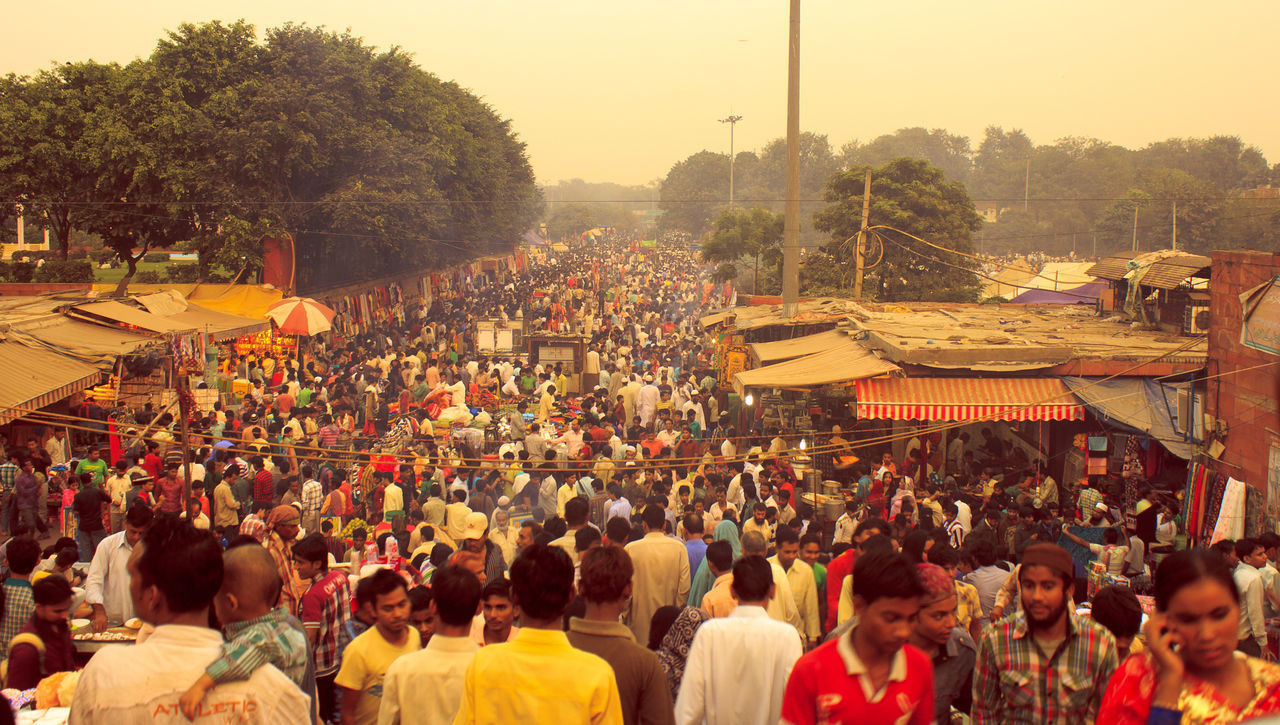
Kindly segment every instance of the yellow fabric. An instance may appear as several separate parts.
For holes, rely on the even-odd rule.
[[[483,647],[478,651],[467,670],[461,707],[453,722],[457,725],[476,723],[584,723],[620,725],[624,722],[614,672],[602,658],[572,647],[563,631],[522,628],[510,642]]]
[[[149,294],[175,290],[180,293],[189,301],[217,311],[259,319],[263,319],[270,305],[284,298],[280,290],[256,285],[203,283],[199,284],[181,284],[175,285],[130,283],[128,291],[132,294]],[[93,289],[99,292],[112,292],[116,284],[94,284]]]
[[[381,703],[384,677],[391,664],[400,656],[418,651],[420,647],[419,631],[413,627],[407,627],[408,636],[404,647],[397,647],[386,641],[375,626],[353,639],[344,651],[342,665],[335,679],[336,685],[360,692],[356,710],[355,725],[376,725]]]
[[[980,618],[984,615],[981,606],[980,598],[976,587],[965,582],[955,581],[955,592],[957,596],[957,609],[956,616],[958,625],[968,631],[971,621]]]

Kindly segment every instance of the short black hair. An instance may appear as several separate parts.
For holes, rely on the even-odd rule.
[[[1242,559],[1246,556],[1252,555],[1255,549],[1261,546],[1258,541],[1250,537],[1246,537],[1235,541],[1235,551],[1238,558]]]
[[[621,600],[627,586],[631,581],[635,570],[630,557],[622,546],[611,546],[605,547],[597,547],[582,554],[581,560],[580,591],[582,598],[589,602],[597,603],[614,602]]]
[[[418,585],[408,590],[407,594],[410,604],[410,612],[419,612],[429,609],[433,599],[433,593],[431,588],[422,585]]]
[[[168,609],[175,613],[191,613],[207,608],[221,586],[224,571],[222,550],[210,532],[196,529],[191,523],[172,516],[158,518],[142,539],[143,552],[136,563],[143,587],[156,586],[164,596]]]
[[[616,516],[609,519],[605,527],[606,534],[611,544],[624,545],[629,541],[632,528],[630,522],[621,516]]]
[[[1136,636],[1141,625],[1143,613],[1140,603],[1130,588],[1113,585],[1109,585],[1100,589],[1093,598],[1091,608],[1091,618],[1111,632],[1114,636],[1131,638]]]
[[[922,596],[927,592],[918,575],[916,567],[909,557],[904,554],[878,551],[869,554],[865,553],[856,560],[853,572],[853,594],[860,597],[869,604],[883,598],[909,599]]]
[[[652,530],[657,531],[662,530],[665,525],[665,511],[660,507],[653,504],[649,504],[642,513],[642,522]]]
[[[721,541],[717,540],[707,545],[705,556],[708,561],[708,566],[714,566],[715,570],[722,573],[730,571],[733,564],[733,553],[732,546],[726,541]]]
[[[757,602],[765,599],[773,582],[773,576],[772,567],[764,557],[757,555],[743,556],[733,566],[733,579],[731,587],[733,593],[740,602]]]
[[[519,555],[511,567],[510,574],[515,602],[521,608],[521,612],[536,620],[549,620],[561,617],[571,598],[573,588],[574,566],[568,554],[558,547],[535,543]]]
[[[378,597],[387,595],[399,588],[404,589],[407,594],[408,588],[406,582],[400,575],[389,569],[379,569],[371,575],[359,581],[362,586],[357,587],[357,602],[361,607],[366,603],[376,607]]]
[[[568,500],[565,504],[565,511],[564,518],[568,526],[581,526],[586,523],[589,513],[589,505],[586,499],[576,495],[574,498]]]
[[[878,518],[871,518],[859,523],[855,529],[855,536],[870,530],[878,530],[883,534],[891,530],[890,526],[884,519]]]
[[[145,528],[150,526],[154,520],[154,514],[152,509],[148,506],[144,504],[140,498],[136,498],[125,514],[125,520],[127,524],[136,528]]]
[[[511,599],[511,585],[509,580],[505,578],[498,578],[487,582],[481,594],[481,601],[486,600],[492,596],[497,596],[508,599]]]
[[[39,561],[43,549],[36,540],[28,536],[21,536],[10,541],[6,549],[6,557],[9,567],[14,573],[22,575],[29,575]]]
[[[790,544],[792,543],[799,544],[799,538],[798,533],[793,527],[782,525],[776,529],[774,545],[779,548],[784,544]]]
[[[575,542],[575,551],[580,552],[584,552],[590,549],[592,545],[601,541],[602,537],[599,531],[591,526],[584,526],[576,531],[574,536]]]
[[[432,593],[434,597],[438,616],[446,625],[457,626],[469,624],[475,616],[481,597],[483,588],[477,576],[468,569],[457,565],[448,565],[436,571],[432,578]]]
[[[322,571],[328,571],[328,550],[322,534],[312,533],[295,543],[292,548],[293,555],[308,562],[319,563]]]
[[[935,544],[927,553],[927,557],[930,563],[945,568],[957,566],[959,562],[959,555],[957,551],[948,545],[944,544]]]
[[[61,575],[51,575],[43,578],[32,585],[32,594],[36,604],[48,606],[61,604],[71,599],[73,595],[71,584]]]

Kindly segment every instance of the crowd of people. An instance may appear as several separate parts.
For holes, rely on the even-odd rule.
[[[648,723],[944,723],[961,714],[981,723],[1220,723],[1280,712],[1280,677],[1262,622],[1280,607],[1279,536],[1220,543],[1209,549],[1174,551],[1179,506],[1137,478],[1062,482],[1003,442],[996,426],[944,440],[927,429],[875,447],[861,445],[855,424],[841,420],[804,452],[790,438],[739,412],[715,375],[715,343],[697,320],[725,301],[684,248],[613,238],[547,259],[510,279],[440,295],[352,339],[311,342],[295,359],[227,355],[221,372],[243,395],[192,418],[184,439],[170,415],[144,410],[122,425],[113,461],[95,445],[75,461],[59,434],[14,451],[0,468],[7,575],[0,627],[6,686],[21,691],[81,666],[67,621],[79,609],[99,633],[140,619],[137,643],[106,646],[78,670],[71,722],[454,723],[539,722]],[[585,341],[582,369],[476,349],[478,320]],[[801,467],[810,462],[847,498],[843,515],[829,522],[802,497]],[[1108,583],[1092,593],[1066,546],[1101,562]],[[38,503],[40,492],[63,503],[52,521]],[[45,549],[35,541],[49,527],[64,535]]]

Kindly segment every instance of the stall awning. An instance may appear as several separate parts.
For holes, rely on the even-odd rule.
[[[104,301],[77,305],[71,309],[73,313],[92,316],[156,333],[185,332],[193,330],[193,325],[178,323],[167,317],[153,314],[143,309],[115,301]]]
[[[1114,424],[1145,434],[1158,441],[1173,454],[1188,461],[1195,452],[1195,444],[1201,435],[1196,424],[1200,417],[1197,403],[1191,397],[1184,405],[1180,399],[1192,395],[1191,385],[1187,383],[1163,383],[1145,378],[1098,378],[1064,377],[1064,381],[1070,390],[1099,417]],[[1186,415],[1189,430],[1180,429],[1178,417]]]
[[[244,317],[206,308],[195,304],[190,304],[185,311],[165,316],[177,324],[189,326],[199,331],[206,332],[215,340],[227,340],[270,329],[271,324],[269,320]]]
[[[737,373],[733,378],[733,387],[740,395],[747,388],[808,388],[841,383],[890,374],[901,374],[901,369],[893,363],[880,359],[856,342],[848,338],[845,343],[826,351],[776,364]]]
[[[824,332],[782,340],[752,344],[750,348],[755,356],[763,365],[822,352],[835,347],[841,346],[850,341],[849,335],[836,329]]]
[[[1079,420],[1084,418],[1084,409],[1060,379],[1054,378],[894,378],[857,381],[857,410],[859,418],[871,419],[945,421],[1014,420],[1041,421]]]
[[[0,343],[0,425],[25,416],[29,412],[59,401],[74,393],[93,387],[100,381],[102,374],[97,368],[51,351],[30,347],[12,342]]]

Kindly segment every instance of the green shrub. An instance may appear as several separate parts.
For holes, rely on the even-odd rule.
[[[157,284],[162,281],[159,272],[155,270],[143,270],[136,273],[132,280],[134,282],[142,284]]]
[[[86,247],[74,247],[69,250],[68,258],[72,260],[76,260],[89,259],[90,255],[90,250]]]
[[[114,249],[106,248],[97,252],[94,256],[94,258],[98,264],[110,264],[117,261],[117,255]]]
[[[34,282],[85,283],[92,283],[94,279],[93,265],[88,260],[46,260],[44,264],[35,271]]]
[[[199,281],[199,272],[198,265],[194,264],[174,264],[167,268],[166,273],[167,282],[176,283],[192,283]]]
[[[28,283],[32,281],[36,268],[34,264],[30,262],[20,261],[13,261],[9,262],[0,262],[0,276],[5,282]]]
[[[145,255],[142,260],[143,262],[152,263],[161,263],[168,262],[170,258],[168,252],[152,252]]]

